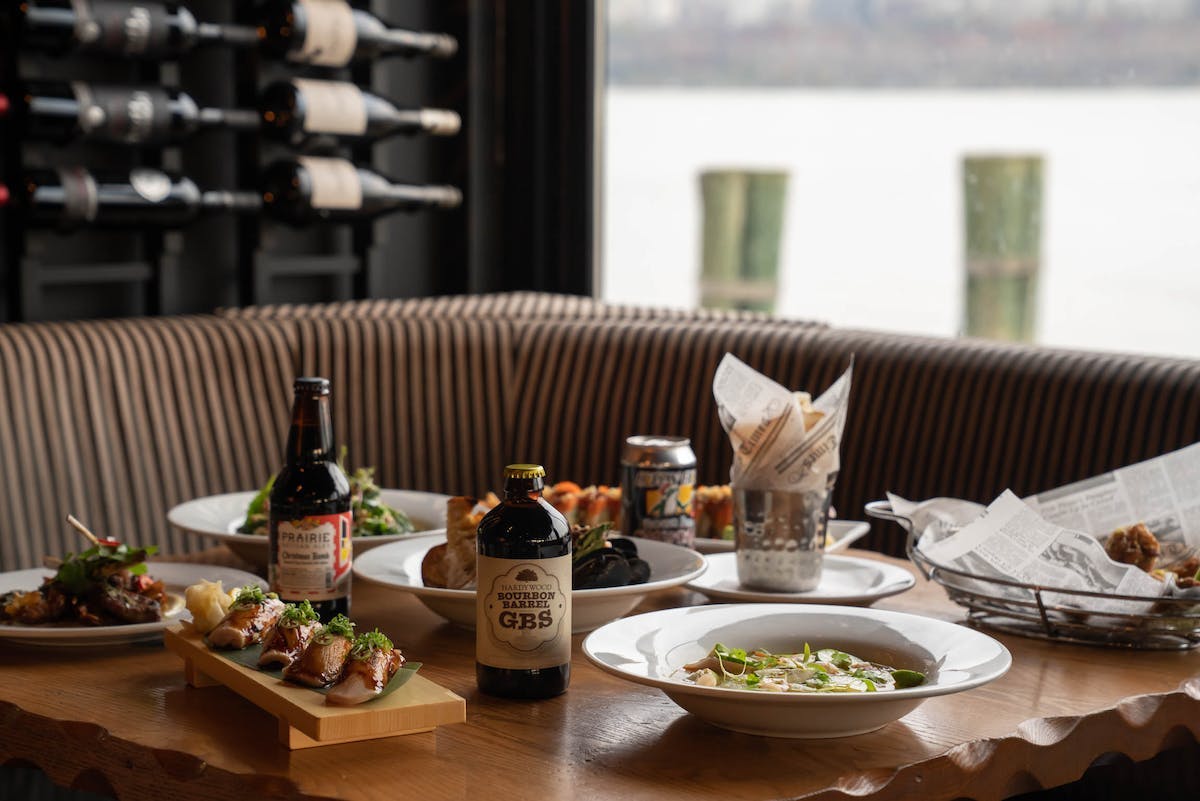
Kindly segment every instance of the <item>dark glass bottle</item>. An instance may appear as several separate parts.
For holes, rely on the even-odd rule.
[[[486,694],[514,698],[547,698],[563,693],[569,684],[571,649],[571,564],[572,542],[566,519],[542,498],[545,472],[540,465],[514,464],[505,468],[503,500],[481,520],[477,532],[476,676],[479,689]]]
[[[461,192],[453,186],[428,186],[397,184],[370,170],[359,168],[343,158],[302,157],[275,162],[267,167],[262,176],[263,214],[272,218],[298,226],[312,222],[368,220],[387,213],[403,211],[416,211],[429,208],[454,208],[461,204]]]
[[[457,134],[461,126],[460,116],[451,110],[398,107],[388,100],[363,90],[352,83],[306,79],[292,79],[271,84],[263,90],[259,104],[263,136],[297,146],[318,136],[330,136],[351,141],[372,141],[398,134],[427,134],[445,136]]]
[[[198,22],[188,9],[172,4],[142,0],[29,0],[18,5],[19,30],[18,47],[57,53],[77,52],[123,58],[167,59],[177,57],[202,44],[217,42],[249,47],[257,42],[257,31],[250,27]]]
[[[29,83],[11,99],[0,95],[0,119],[11,118],[23,138],[62,144],[77,140],[98,141],[130,145],[156,145],[179,142],[204,129],[258,130],[258,116],[254,111],[201,108],[188,93],[152,86],[123,86],[90,84],[82,81],[40,81]]]
[[[369,12],[354,8],[341,0],[269,0],[260,8],[258,33],[263,51],[276,58],[285,58],[290,61],[328,67],[343,67],[353,61],[370,60],[389,55],[413,56],[422,55],[445,58],[452,56],[457,50],[457,41],[447,34],[419,32],[391,28]]]
[[[204,215],[221,212],[256,211],[261,203],[256,193],[229,191],[201,191],[190,178],[175,176],[156,169],[141,167],[119,172],[93,172],[81,167],[65,167],[55,170],[31,170],[12,190],[0,183],[0,207],[13,207],[23,215],[23,222],[34,227],[56,227],[64,231],[87,227],[112,228],[149,226],[172,227],[185,225]]]
[[[288,603],[309,600],[324,622],[336,615],[350,613],[350,585],[352,561],[352,522],[350,489],[347,478],[336,462],[330,405],[330,384],[327,379],[303,377],[295,380],[292,420],[288,436],[285,465],[275,478],[269,497],[269,587]]]

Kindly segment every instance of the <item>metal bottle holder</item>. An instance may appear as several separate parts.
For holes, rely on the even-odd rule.
[[[893,522],[907,531],[906,554],[927,579],[941,584],[952,601],[967,609],[967,622],[971,625],[1003,632],[1063,642],[1152,650],[1186,650],[1200,646],[1200,599],[1156,596],[1148,597],[1055,588],[978,575],[934,563],[917,547],[921,532],[915,531],[912,520],[893,511],[889,501],[876,501],[865,504],[868,516]],[[1145,603],[1150,612],[1143,614],[1092,611],[1093,598]]]

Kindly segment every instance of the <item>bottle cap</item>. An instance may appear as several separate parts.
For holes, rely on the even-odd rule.
[[[326,395],[330,393],[330,382],[328,379],[319,377],[297,377],[294,382],[293,388],[295,392],[317,395]]]
[[[541,465],[533,464],[512,464],[505,467],[504,472],[504,478],[515,478],[522,479],[541,478],[545,477],[545,470]]]

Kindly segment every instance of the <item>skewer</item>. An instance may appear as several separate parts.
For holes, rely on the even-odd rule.
[[[72,515],[68,514],[67,518],[67,522],[90,541],[94,545],[98,546],[100,543],[98,538],[80,521]]]

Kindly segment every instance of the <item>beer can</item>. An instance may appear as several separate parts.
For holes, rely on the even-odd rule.
[[[687,437],[653,435],[638,435],[627,438],[622,454],[622,530],[627,535],[662,541],[689,547],[694,543],[693,493],[696,477],[696,457]]]

